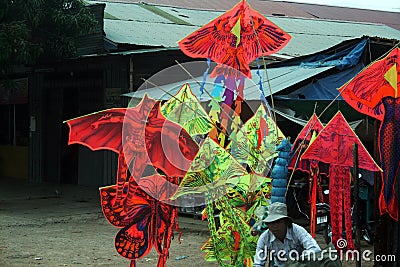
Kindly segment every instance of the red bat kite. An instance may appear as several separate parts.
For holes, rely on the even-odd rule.
[[[118,161],[117,184],[112,186],[100,189],[103,212],[108,221],[118,227],[124,227],[117,235],[115,245],[119,254],[131,260],[131,266],[136,266],[136,260],[146,255],[154,245],[159,255],[158,267],[164,267],[167,259],[173,228],[177,214],[177,209],[168,204],[168,199],[176,190],[178,186],[177,178],[185,175],[191,163],[198,151],[198,147],[187,132],[180,126],[165,119],[160,110],[160,103],[145,96],[139,105],[134,108],[119,108],[106,110],[67,121],[70,131],[68,144],[78,143],[86,146],[93,150],[107,149],[118,153],[119,157]],[[154,175],[142,178],[146,166],[154,166]],[[127,168],[132,164],[131,177],[127,182]],[[162,177],[157,172],[167,175]]]
[[[67,121],[70,131],[68,144],[78,143],[86,146],[93,150],[107,149],[115,152],[119,154],[119,165],[117,177],[118,193],[117,204],[120,204],[123,187],[126,181],[126,171],[129,166],[132,165],[131,171],[133,179],[137,180],[141,177],[146,166],[152,166],[166,175],[170,177],[180,177],[184,176],[198,150],[198,146],[192,139],[188,133],[180,126],[166,119],[160,111],[160,102],[150,99],[146,95],[139,105],[134,108],[117,108],[102,111]]]

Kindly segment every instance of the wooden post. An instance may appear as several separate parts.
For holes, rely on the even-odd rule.
[[[354,211],[353,209],[354,215],[353,213],[355,228],[355,246],[356,248],[360,253],[361,256],[360,245],[360,235],[359,214],[359,190],[358,181],[359,177],[358,162],[358,144],[356,143],[354,144],[353,145],[353,166],[354,188],[354,195],[353,193],[354,201]],[[361,261],[360,257],[357,257],[356,265],[357,267],[361,267]]]

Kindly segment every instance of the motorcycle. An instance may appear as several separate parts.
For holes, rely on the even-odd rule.
[[[332,230],[330,222],[330,205],[326,203],[317,203],[316,208],[316,220],[317,226],[322,227],[323,237],[325,241],[327,245],[330,243],[332,239]]]
[[[332,229],[330,221],[330,205],[326,203],[317,203],[316,211],[317,226],[321,227],[323,232],[323,237],[327,245],[331,242],[332,238]],[[373,223],[373,221],[369,221],[365,223],[361,223],[361,238],[369,244],[373,244],[374,235],[371,224]],[[355,236],[355,231],[353,211],[354,206],[351,209],[351,213],[353,220],[352,234]],[[329,190],[325,190],[323,194],[329,194]],[[344,239],[346,235],[345,230],[342,235]]]

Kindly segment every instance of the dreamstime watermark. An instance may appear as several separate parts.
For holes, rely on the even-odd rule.
[[[344,239],[339,239],[336,243],[339,250],[329,247],[326,249],[319,252],[312,251],[310,250],[306,250],[300,253],[296,250],[292,250],[288,252],[284,250],[268,250],[266,246],[264,250],[257,251],[256,256],[259,260],[265,261],[268,256],[263,252],[268,251],[269,253],[269,259],[270,261],[274,259],[281,262],[292,261],[312,261],[317,262],[326,259],[333,261],[362,261],[369,262],[373,261],[382,262],[396,262],[396,255],[375,255],[372,251],[367,249],[362,251],[354,250],[345,250],[347,246],[347,241]]]
[[[396,256],[391,254],[385,255],[376,254],[376,255],[370,250],[366,249],[366,250],[359,251],[354,249],[352,250],[350,249],[346,250],[348,244],[346,239],[342,238],[338,239],[336,243],[337,247],[339,250],[339,254],[338,256],[340,260],[345,261],[363,261],[370,262],[368,261],[390,262],[395,262],[396,260]]]
[[[367,249],[360,252],[361,251],[355,250],[349,250],[343,251],[345,250],[347,246],[347,241],[342,238],[337,240],[337,246],[340,250],[339,251],[340,256],[339,254],[341,260],[350,261],[358,261],[360,260],[368,262],[368,261],[389,262],[395,262],[396,260],[396,256],[392,254],[384,255],[376,254],[375,256],[372,251]]]

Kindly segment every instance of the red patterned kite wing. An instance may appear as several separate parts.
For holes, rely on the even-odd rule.
[[[195,156],[198,150],[198,146],[192,139],[188,133],[180,126],[165,119],[160,110],[160,102],[144,97],[141,103],[134,108],[123,108],[106,110],[81,117],[67,121],[70,131],[68,144],[78,143],[86,146],[93,150],[107,149],[119,153],[123,152],[128,166],[135,159],[133,171],[135,172],[135,178],[140,178],[145,167],[150,164],[159,169],[169,176],[183,176],[190,165],[191,161]]]
[[[303,128],[294,142],[294,144],[301,142],[304,140],[308,141],[307,142],[307,145],[310,141],[312,136],[312,132],[316,130],[317,134],[324,128],[321,122],[315,113],[313,115],[306,125]]]
[[[111,186],[103,187],[100,188],[100,201],[103,213],[108,222],[114,226],[120,228],[128,226],[131,223],[128,217],[123,205],[119,205],[117,208],[114,204],[117,198],[117,188],[116,184]],[[123,190],[123,199],[126,199],[127,194],[127,190]],[[125,186],[126,189],[129,187]]]
[[[226,65],[245,74],[246,76],[251,77],[249,66],[250,62],[263,55],[268,55],[276,52],[284,47],[289,41],[291,37],[277,26],[268,20],[249,6],[246,1],[242,1],[233,8],[185,38],[179,42],[180,49],[187,55],[193,58],[209,58],[217,63]]]
[[[184,176],[199,148],[197,144],[186,131],[180,126],[166,119],[161,112],[159,102],[151,110],[146,118],[142,122],[142,127],[136,128],[137,114],[136,110],[127,110],[123,128],[124,151],[126,161],[130,162],[135,159],[134,167],[139,169],[146,165],[151,164],[162,171],[168,176]],[[134,178],[139,178],[136,174]]]
[[[343,97],[347,103],[360,112],[376,118],[382,121],[384,114],[384,108],[382,104],[382,98],[386,96],[398,97],[400,96],[399,87],[398,85],[396,89],[389,83],[388,79],[385,79],[385,75],[395,63],[397,66],[397,76],[399,76],[400,70],[400,48],[395,48],[385,57],[372,63],[368,66],[351,80],[340,88],[339,89]],[[400,83],[400,78],[396,80]]]
[[[296,170],[299,169],[303,171],[310,171],[310,161],[306,160],[301,160],[300,158],[303,153],[309,145],[311,139],[313,135],[318,135],[323,128],[322,124],[315,113],[308,122],[303,128],[294,142],[292,146],[291,153],[291,159],[288,168]]]
[[[338,112],[320,133],[304,153],[301,158],[302,160],[307,159],[321,161],[325,163],[346,167],[353,167],[353,144],[357,142],[359,149],[359,166],[360,168],[372,171],[381,171],[381,170],[369,154],[349,125],[341,113],[342,112]]]
[[[122,126],[126,108],[118,108],[116,109],[111,109],[102,111],[67,121],[67,123],[70,129],[68,144],[76,144],[76,143],[87,146],[92,150],[97,150],[104,149],[111,150],[119,154],[122,150]]]
[[[139,186],[135,186],[132,188],[133,194],[129,195],[127,199],[131,204],[125,208],[127,213],[127,217],[130,221],[130,224],[119,231],[115,238],[115,246],[119,254],[124,257],[132,260],[134,259],[138,259],[148,254],[154,243],[154,236],[156,232],[155,223],[156,217],[151,213],[156,212],[158,207],[154,202],[155,200],[144,192]],[[156,210],[151,210],[154,203],[154,208]]]
[[[111,150],[119,154],[119,153],[123,151],[122,145],[123,145],[122,139],[123,125],[127,110],[129,110],[129,122],[132,127],[139,130],[144,131],[144,123],[149,113],[159,102],[149,98],[145,95],[141,102],[134,108],[118,108],[105,110],[66,121],[70,128],[68,144],[73,144],[77,143],[88,147],[92,150],[100,150],[102,149]]]

